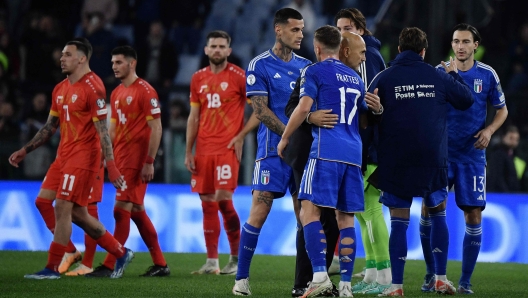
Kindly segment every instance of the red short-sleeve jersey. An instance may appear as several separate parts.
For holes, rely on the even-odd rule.
[[[228,63],[226,68],[221,72],[214,75],[209,66],[201,69],[192,75],[190,90],[190,106],[200,108],[200,118],[197,138],[196,141],[196,155],[211,155],[224,154],[228,151],[227,146],[233,137],[237,135],[243,127],[245,102],[247,101],[246,93],[245,72],[234,64]]]
[[[94,122],[106,119],[107,115],[106,100],[105,102],[106,92],[103,82],[94,72],[89,72],[78,81],[72,85],[66,78],[54,88],[50,115],[60,118],[60,129],[61,139],[58,152],[61,163],[61,168],[80,168],[96,172],[99,170],[101,146],[97,131],[95,127]]]
[[[157,92],[149,83],[142,79],[137,78],[130,86],[126,87],[122,84],[117,87],[111,94],[111,122],[116,124],[114,144],[114,155],[118,169],[128,168],[141,169],[147,156],[151,131],[147,121],[161,117],[161,112]]]

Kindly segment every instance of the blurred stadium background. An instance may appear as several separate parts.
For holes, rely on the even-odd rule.
[[[95,47],[90,67],[104,80],[109,94],[118,83],[113,76],[110,63],[110,52],[115,45],[129,44],[137,48],[139,56],[138,74],[157,88],[163,108],[163,144],[158,153],[155,178],[157,182],[186,184],[189,180],[189,174],[183,165],[189,82],[194,71],[208,63],[203,51],[205,35],[212,30],[221,29],[231,33],[233,53],[229,60],[245,69],[251,58],[271,47],[275,41],[272,26],[273,12],[282,7],[289,6],[299,9],[305,18],[305,37],[300,54],[313,60],[312,33],[319,26],[333,23],[333,17],[340,8],[357,7],[365,14],[369,28],[382,43],[382,53],[386,63],[396,57],[398,36],[402,28],[409,26],[421,27],[428,35],[429,45],[425,61],[435,65],[450,55],[451,28],[457,23],[466,22],[478,27],[483,39],[476,58],[496,69],[506,94],[509,116],[503,127],[514,125],[519,128],[521,139],[515,155],[524,160],[528,160],[528,62],[528,22],[521,12],[528,10],[528,1],[498,0],[234,0],[0,0],[0,180],[41,180],[54,157],[60,136],[56,135],[51,142],[29,155],[21,168],[11,167],[7,161],[9,155],[32,137],[47,119],[50,103],[50,95],[54,85],[63,79],[58,61],[65,42],[76,36],[86,36]],[[255,147],[254,134],[246,140],[245,152],[239,183],[248,185],[251,179]],[[527,192],[527,172],[524,168],[521,179],[521,191]],[[493,146],[500,143],[499,131],[493,137]]]

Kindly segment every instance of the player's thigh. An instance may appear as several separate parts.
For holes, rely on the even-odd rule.
[[[253,176],[252,190],[256,190],[262,192],[269,192],[273,194],[274,198],[280,198],[285,195],[287,190],[290,189],[290,192],[295,189],[295,184],[291,167],[284,162],[280,157],[276,156],[274,157],[269,157],[256,161],[255,164]]]
[[[335,209],[337,205],[337,201],[339,193],[339,187],[342,176],[338,164],[339,163],[310,158],[308,161],[303,174],[299,191],[299,200],[310,200],[314,205],[322,207],[327,207]]]
[[[147,189],[147,184],[141,181],[140,170],[136,169],[122,169],[121,173],[124,177],[125,183],[125,187],[116,190],[116,201],[124,202],[128,202],[139,205],[142,205],[144,201],[144,197]]]
[[[56,198],[56,194],[59,187],[60,182],[61,178],[60,164],[57,158],[50,166],[43,180],[41,187],[39,191],[38,197],[46,199],[53,200]]]
[[[454,181],[455,189],[455,199],[458,207],[466,206],[480,207],[484,210],[486,203],[486,195],[485,191],[486,185],[486,168],[484,164],[458,164],[457,167],[456,177]]]
[[[350,213],[363,212],[365,201],[364,197],[363,178],[361,168],[357,166],[340,163],[337,165],[341,168],[342,178],[339,184],[339,191],[336,209],[345,213]]]
[[[222,155],[215,155],[214,172],[214,185],[216,190],[226,190],[232,192],[236,189],[238,183],[238,179],[240,163],[237,158],[234,150]]]
[[[71,202],[80,206],[86,207],[88,204],[91,189],[97,173],[85,169],[75,168],[68,168],[64,169],[61,169],[61,178],[56,198]]]
[[[191,191],[201,194],[215,194],[215,182],[214,178],[215,170],[215,165],[216,155],[195,155],[195,169],[196,173],[191,176]]]

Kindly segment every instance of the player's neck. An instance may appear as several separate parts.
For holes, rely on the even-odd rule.
[[[131,74],[122,80],[121,79],[122,84],[126,87],[128,87],[135,82],[138,77],[134,72],[133,74]]]
[[[276,42],[273,48],[272,49],[273,53],[282,60],[286,62],[289,62],[292,58],[292,49],[281,44],[282,43]]]
[[[223,63],[216,65],[212,63],[210,63],[210,68],[212,73],[217,74],[223,71],[227,66],[227,61],[226,59]]]
[[[320,62],[324,61],[328,59],[334,59],[339,60],[339,59],[338,55],[332,54],[321,54],[320,60],[319,60]]]
[[[71,85],[72,84],[73,84],[80,80],[83,76],[92,71],[91,70],[88,66],[84,66],[78,69],[67,77]]]
[[[472,68],[475,62],[473,55],[472,57],[463,61],[458,60],[454,60],[457,65],[458,70],[465,71],[463,72],[467,71]]]

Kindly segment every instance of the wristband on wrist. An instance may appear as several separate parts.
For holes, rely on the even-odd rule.
[[[309,118],[312,113],[313,112],[309,112],[307,115],[306,119],[305,120],[308,124],[312,124],[309,120]]]
[[[155,160],[155,159],[150,156],[147,156],[145,162],[147,164],[153,164]]]
[[[121,174],[117,168],[114,160],[107,160],[106,163],[108,173],[108,177],[111,182],[112,182],[118,179],[121,175]]]

